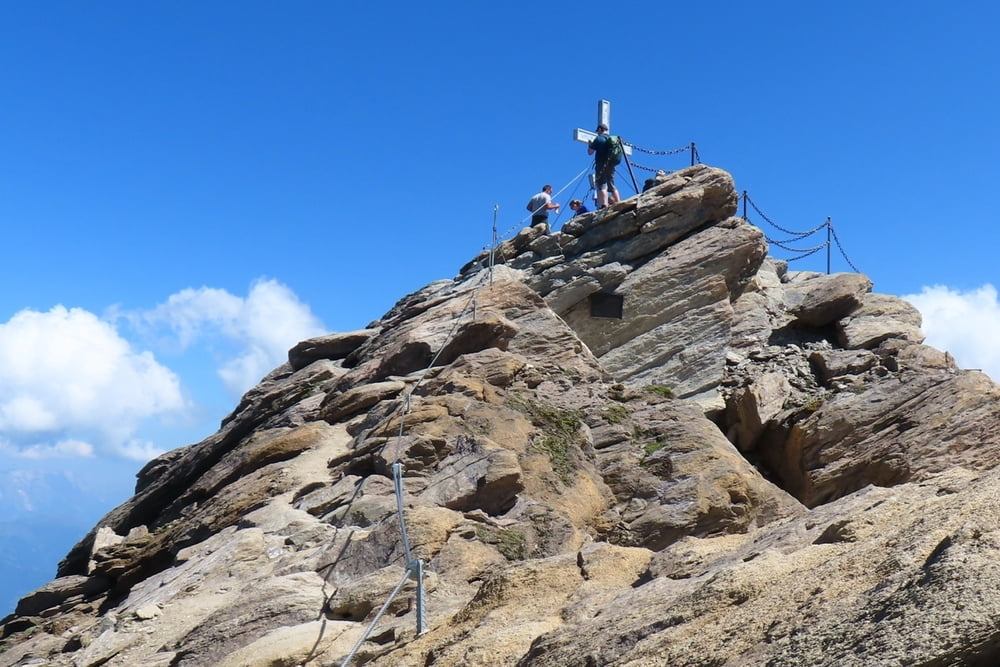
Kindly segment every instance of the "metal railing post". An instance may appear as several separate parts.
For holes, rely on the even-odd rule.
[[[830,275],[831,271],[831,230],[832,226],[831,221],[829,215],[826,221],[827,235],[827,274]]]

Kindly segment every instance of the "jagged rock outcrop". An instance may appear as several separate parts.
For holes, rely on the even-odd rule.
[[[919,312],[898,298],[874,293],[865,275],[796,273],[769,257],[763,233],[735,216],[737,195],[729,173],[699,165],[652,179],[646,191],[611,208],[572,219],[559,232],[533,227],[502,243],[490,276],[486,255],[467,263],[456,279],[438,281],[404,298],[368,329],[302,341],[204,441],[160,456],[139,472],[135,497],[108,514],[65,558],[52,583],[25,597],[3,624],[0,665],[340,665],[349,654],[353,665],[799,665],[993,664],[1000,653],[1000,593],[994,592],[1000,551],[1000,388],[980,372],[959,370],[949,355],[922,344]],[[412,562],[425,564],[426,632],[416,635]]]
[[[711,403],[724,374],[724,350],[734,319],[731,303],[766,255],[766,243],[760,230],[733,216],[738,204],[731,177],[726,172],[700,165],[666,176],[658,186],[604,211],[595,211],[569,220],[559,233],[541,236],[539,227],[528,229],[501,246],[494,259],[524,270],[524,279],[573,329],[612,375],[629,385],[668,384],[678,397],[699,397]],[[592,295],[608,295],[621,301],[621,317],[594,317]],[[484,254],[462,269],[464,275],[483,266],[487,259]]]

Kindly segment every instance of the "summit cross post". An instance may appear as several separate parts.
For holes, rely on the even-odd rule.
[[[598,125],[603,124],[608,127],[610,132],[610,122],[611,104],[609,100],[598,100],[597,121]],[[574,140],[583,143],[588,144],[597,136],[595,132],[585,130],[581,128],[575,128],[573,136]],[[629,156],[632,152],[631,147],[623,143],[623,150]]]
[[[602,99],[598,101],[597,118],[597,125],[605,124],[610,134],[610,121],[611,105],[610,101]],[[573,136],[574,140],[589,145],[597,135],[595,132],[588,131],[581,128],[575,128]],[[622,141],[622,148],[624,155],[624,159],[637,194],[639,192],[637,183],[630,164],[628,158],[632,153],[631,146]],[[596,187],[596,176],[592,172],[589,177],[589,184],[592,189]]]

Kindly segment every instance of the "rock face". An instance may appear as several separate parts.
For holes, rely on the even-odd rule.
[[[725,172],[700,165],[668,176],[656,187],[616,205],[607,212],[598,211],[573,218],[563,226],[562,233],[541,236],[539,227],[528,229],[500,246],[497,259],[524,270],[524,279],[575,332],[616,379],[631,385],[666,384],[680,398],[699,397],[710,402],[718,397],[717,389],[724,375],[725,349],[734,320],[732,302],[766,256],[767,248],[762,232],[733,216],[738,201],[731,177]],[[620,316],[593,316],[602,301],[619,304]],[[463,268],[464,275],[485,265],[485,255]]]
[[[701,165],[656,178],[643,193],[609,209],[574,218],[558,232],[532,227],[464,266],[456,279],[438,281],[404,298],[368,329],[305,340],[237,406],[210,438],[154,459],[139,473],[134,497],[108,514],[63,560],[53,581],[25,597],[3,622],[0,665],[380,665],[391,666],[816,665],[994,665],[1000,658],[1000,406],[998,386],[980,372],[959,370],[949,355],[922,344],[918,311],[893,296],[874,294],[865,275],[796,273],[769,257],[762,232],[736,217],[736,190],[729,173]]]

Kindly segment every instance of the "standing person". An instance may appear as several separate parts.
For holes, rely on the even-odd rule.
[[[528,211],[532,212],[531,223],[532,226],[548,222],[548,210],[555,210],[558,212],[560,205],[551,201],[551,195],[552,189],[551,185],[546,184],[539,193],[535,194],[529,201],[526,207]]]
[[[589,209],[583,205],[582,201],[577,199],[570,200],[569,206],[574,212],[573,218],[583,214],[589,212]]]
[[[599,124],[596,129],[597,135],[588,145],[588,156],[596,153],[595,162],[595,183],[597,190],[597,202],[598,208],[603,208],[610,203],[614,204],[620,201],[620,195],[614,183],[614,172],[617,165],[617,159],[613,156],[615,144],[620,145],[620,138],[608,136],[608,127],[603,124]],[[610,202],[608,195],[610,190],[611,195]]]

